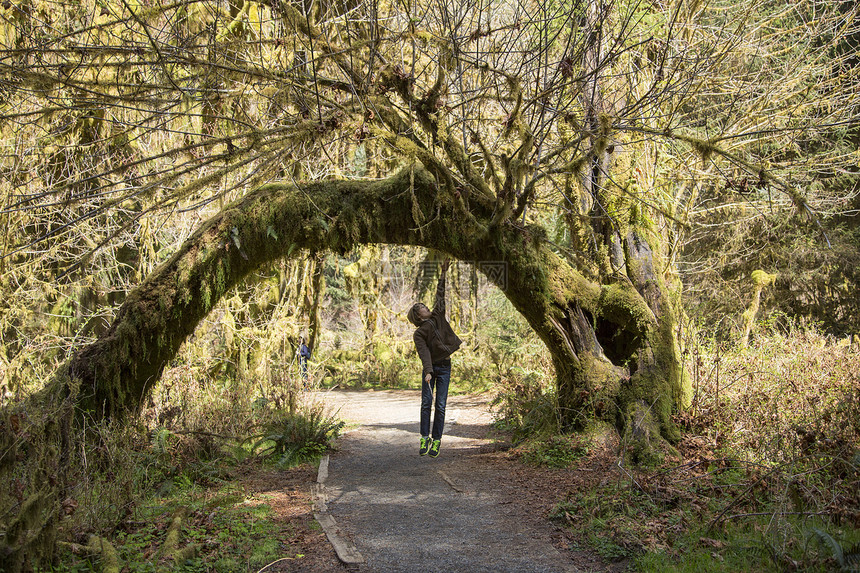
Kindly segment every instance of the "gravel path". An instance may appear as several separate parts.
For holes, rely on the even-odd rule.
[[[499,483],[509,477],[496,466],[484,462],[480,456],[498,449],[490,437],[489,416],[485,397],[449,396],[445,433],[439,458],[418,457],[418,420],[420,400],[419,391],[329,391],[317,395],[353,427],[339,441],[339,450],[331,457],[327,482],[328,509],[343,533],[362,554],[367,563],[355,569],[362,572],[574,572],[578,570],[552,544],[553,526],[541,517],[522,515],[523,510],[499,493]]]

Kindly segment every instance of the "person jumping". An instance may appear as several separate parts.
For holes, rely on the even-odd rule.
[[[460,347],[462,341],[454,332],[446,318],[445,291],[445,279],[450,260],[446,258],[441,267],[441,272],[435,295],[434,307],[432,313],[423,303],[415,303],[407,313],[407,319],[417,327],[413,336],[415,346],[422,363],[422,395],[420,419],[420,437],[419,455],[429,455],[434,458],[439,455],[445,418],[445,411],[450,380],[451,366],[450,355]],[[436,394],[435,409],[431,438],[430,420],[434,389]]]

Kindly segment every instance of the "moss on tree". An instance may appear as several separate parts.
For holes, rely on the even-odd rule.
[[[346,252],[358,244],[387,243],[432,247],[464,260],[502,263],[505,272],[490,276],[544,341],[553,356],[560,403],[567,426],[582,425],[598,411],[608,419],[623,410],[622,404],[634,399],[659,399],[658,418],[665,438],[676,438],[669,414],[683,394],[670,313],[654,313],[667,303],[660,298],[664,291],[645,257],[628,257],[629,264],[644,268],[641,288],[625,279],[601,285],[589,279],[552,250],[541,229],[507,222],[492,227],[486,224],[493,212],[473,206],[473,217],[486,223],[477,225],[459,214],[457,206],[421,166],[409,166],[388,179],[373,181],[334,180],[302,185],[275,184],[264,186],[233,204],[202,225],[176,253],[130,294],[105,335],[73,357],[65,371],[82,386],[81,406],[99,415],[119,415],[136,409],[182,343],[217,301],[256,268],[304,249]],[[412,215],[417,208],[425,222],[419,226]],[[621,381],[628,379],[635,385],[625,392]],[[648,280],[656,283],[650,298]]]

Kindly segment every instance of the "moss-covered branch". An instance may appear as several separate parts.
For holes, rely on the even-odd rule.
[[[589,280],[550,250],[540,228],[521,228],[507,223],[490,229],[484,220],[464,216],[458,205],[442,192],[435,179],[422,166],[413,164],[388,179],[373,181],[334,180],[304,184],[274,184],[255,190],[202,225],[175,254],[128,296],[107,333],[78,353],[56,374],[57,383],[80,389],[80,404],[98,416],[113,416],[136,410],[170,359],[220,298],[252,271],[273,260],[289,257],[303,249],[345,252],[357,244],[390,243],[433,247],[464,260],[505,266],[502,275],[492,277],[547,344],[557,361],[559,391],[571,395],[588,388],[591,364],[582,363],[582,353],[596,356],[598,362],[613,366],[603,353],[607,343],[598,343],[593,330],[601,324],[620,333],[611,339],[612,350],[626,361],[636,350],[638,341],[648,341],[657,324],[647,304],[632,285],[620,283],[603,287]],[[416,212],[428,214],[420,226],[413,220]]]
[[[413,177],[408,168],[386,181],[329,181],[298,187],[291,185],[272,185],[258,189],[202,225],[176,253],[129,295],[108,331],[94,343],[77,354],[57,375],[57,382],[81,384],[81,404],[98,415],[114,415],[135,409],[179,347],[222,296],[252,271],[268,261],[289,256],[301,249],[327,249],[346,252],[358,243],[391,242],[421,244],[421,239],[443,243],[441,227],[438,233],[419,233],[409,224],[413,194],[423,200],[428,212],[437,192],[435,182],[423,169],[416,170]]]

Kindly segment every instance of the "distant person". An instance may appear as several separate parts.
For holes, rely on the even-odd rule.
[[[451,354],[459,348],[462,342],[452,329],[445,316],[445,279],[450,260],[446,258],[441,267],[441,275],[438,283],[432,313],[423,303],[416,303],[408,310],[407,319],[417,327],[413,337],[417,351],[422,363],[422,396],[420,418],[420,434],[419,455],[429,455],[434,458],[439,455],[445,418],[445,412],[451,372]],[[431,433],[430,422],[434,388],[436,393],[435,406],[435,414]]]
[[[311,357],[311,352],[307,345],[305,344],[304,337],[301,337],[299,346],[297,352],[302,380],[303,380],[305,389],[309,386],[307,382],[308,378],[307,360]]]

